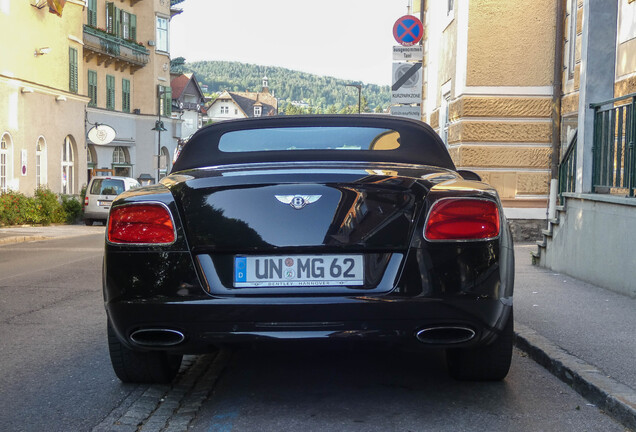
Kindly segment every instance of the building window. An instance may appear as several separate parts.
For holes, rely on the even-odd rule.
[[[62,171],[61,175],[62,186],[61,190],[63,194],[74,194],[74,145],[71,137],[67,136],[64,141],[62,152],[62,162],[61,167]]]
[[[172,91],[171,87],[167,87],[160,85],[158,87],[159,111],[160,115],[167,116],[165,117],[170,117],[172,113]]]
[[[111,75],[106,75],[106,108],[110,110],[115,110],[115,77]]]
[[[156,20],[156,49],[159,51],[168,52],[169,48],[168,44],[169,22],[167,18],[157,17]]]
[[[8,134],[4,134],[0,140],[0,193],[8,193],[8,186],[11,175],[10,173],[11,167],[11,142],[10,138]]]
[[[46,167],[46,146],[45,141],[43,137],[39,137],[36,146],[36,188],[39,188],[47,184]]]
[[[123,39],[128,40],[131,38],[130,33],[130,13],[129,13],[125,11],[121,11],[120,13],[121,31],[121,35],[120,35]]]
[[[126,11],[118,9],[113,2],[106,2],[106,28],[107,32],[123,39],[136,41],[136,16]]]
[[[122,111],[128,113],[130,112],[130,80],[124,78],[123,80],[122,78]]]
[[[129,158],[128,153],[124,147],[119,146],[114,148],[112,160],[114,175],[118,176],[122,176],[131,177],[131,167]]]
[[[568,43],[568,79],[573,79],[575,71],[576,55],[577,24],[577,16],[578,0],[571,0],[570,3],[569,26]]]
[[[221,106],[221,114],[229,114],[229,107],[227,106]]]
[[[238,115],[238,110],[236,107],[234,110],[235,115]]]
[[[262,107],[260,106],[254,106],[254,117],[260,117],[262,113]]]
[[[442,130],[441,137],[444,143],[448,146],[448,132],[450,121],[449,109],[450,101],[450,92],[443,95],[442,103],[441,110],[440,108],[442,119],[441,119]]]
[[[160,156],[160,161],[159,165],[160,169],[160,179],[166,176],[169,169],[169,160],[170,162],[169,152],[167,148],[162,146]]]
[[[97,0],[88,0],[87,15],[87,21],[88,25],[95,27],[97,26]]]
[[[78,88],[78,66],[77,49],[69,47],[69,91],[77,94]]]
[[[92,70],[88,70],[88,96],[90,97],[89,106],[97,106],[97,72]]]
[[[454,10],[454,0],[447,0],[447,15],[450,15]]]

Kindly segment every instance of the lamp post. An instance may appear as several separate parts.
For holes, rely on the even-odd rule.
[[[362,113],[361,112],[361,84],[346,84],[345,86],[349,87],[353,87],[357,88],[358,92],[358,114]]]
[[[167,93],[162,90],[158,90],[158,118],[155,123],[155,127],[151,129],[158,132],[157,162],[157,173],[156,182],[158,183],[160,179],[160,175],[161,161],[160,162],[161,154],[161,132],[168,130],[164,126],[163,122],[161,120],[161,97]]]

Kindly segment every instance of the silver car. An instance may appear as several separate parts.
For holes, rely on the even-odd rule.
[[[93,222],[100,220],[106,223],[110,207],[113,200],[116,196],[125,191],[135,188],[140,187],[140,183],[135,178],[114,176],[102,177],[98,176],[92,178],[88,185],[84,202],[84,220],[86,225],[93,225]]]

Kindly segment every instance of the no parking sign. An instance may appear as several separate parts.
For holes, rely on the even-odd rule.
[[[393,35],[398,43],[404,46],[411,46],[417,44],[422,39],[423,33],[423,26],[421,21],[417,17],[410,15],[404,15],[395,22],[393,29]]]

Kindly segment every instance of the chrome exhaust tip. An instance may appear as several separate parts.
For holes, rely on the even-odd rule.
[[[130,336],[131,341],[138,345],[151,347],[172,346],[176,345],[184,341],[185,337],[183,333],[179,331],[170,329],[153,329],[140,329],[133,332]]]
[[[474,338],[476,334],[475,331],[468,327],[460,326],[436,326],[434,327],[428,327],[417,331],[416,338],[421,342],[427,344],[457,344],[470,341]]]

